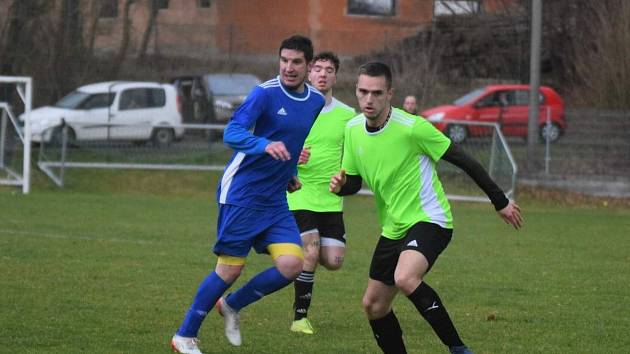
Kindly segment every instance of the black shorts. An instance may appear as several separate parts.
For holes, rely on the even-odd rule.
[[[294,210],[293,214],[301,234],[307,233],[310,231],[317,231],[320,236],[322,246],[326,246],[328,245],[325,239],[331,239],[333,244],[335,244],[335,240],[343,243],[343,245],[339,244],[340,247],[346,244],[345,234],[345,230],[343,218],[343,212],[317,212],[306,210]]]
[[[452,229],[443,228],[436,224],[425,222],[419,222],[410,228],[405,236],[398,240],[392,240],[385,237],[381,236],[378,242],[373,255],[371,263],[369,277],[391,286],[395,285],[394,274],[400,253],[406,250],[415,250],[423,254],[429,262],[429,271],[440,254],[448,245],[452,237]]]

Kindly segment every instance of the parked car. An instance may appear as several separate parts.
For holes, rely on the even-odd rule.
[[[489,85],[474,90],[455,100],[452,104],[439,106],[423,111],[421,115],[433,123],[437,128],[445,133],[453,142],[460,143],[472,136],[480,136],[487,135],[493,132],[491,128],[462,124],[452,121],[490,122],[499,124],[504,135],[526,137],[528,133],[529,99],[529,85]],[[563,134],[567,127],[565,116],[564,102],[557,92],[548,87],[542,86],[539,91],[540,110],[538,123],[540,136],[544,139],[549,138],[552,142],[557,140]],[[548,129],[546,124],[548,111],[550,115],[551,124]]]
[[[48,142],[60,139],[63,122],[68,126],[68,142],[97,140],[151,141],[157,145],[169,145],[173,140],[182,138],[184,133],[176,89],[170,84],[143,82],[112,81],[81,86],[61,99],[52,106],[42,107],[32,110],[30,114],[32,138],[33,142]],[[20,119],[24,119],[23,114]]]
[[[245,99],[253,87],[261,83],[259,78],[251,74],[235,73],[231,74],[222,73],[214,74],[203,75],[206,82],[213,97],[217,122],[223,123],[227,123],[235,111]]]
[[[229,120],[236,109],[242,103],[253,87],[261,83],[261,80],[252,74],[240,73],[213,73],[215,74],[197,75],[189,75],[176,77],[171,80],[172,84],[177,87],[178,91],[183,99],[183,107],[189,106],[193,108],[188,109],[184,108],[184,121],[189,122],[198,122],[220,124],[226,124]]]
[[[178,94],[181,99],[182,115],[184,123],[193,124],[201,124],[216,123],[215,114],[214,101],[205,81],[202,76],[189,75],[177,77],[171,80],[171,83],[177,88]]]

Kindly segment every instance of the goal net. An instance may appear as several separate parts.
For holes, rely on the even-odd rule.
[[[32,105],[32,79],[28,77],[22,77],[0,76],[0,185],[10,185],[21,186],[24,194],[28,193],[30,189],[30,127],[28,119]],[[21,113],[24,120],[19,119]]]

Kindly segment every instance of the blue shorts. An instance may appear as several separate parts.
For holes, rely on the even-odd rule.
[[[300,233],[294,218],[288,207],[263,210],[257,210],[226,204],[219,204],[219,213],[217,225],[217,241],[214,246],[213,250],[215,254],[239,257],[246,257],[252,247],[259,253],[268,253],[267,248],[270,244],[281,243],[292,243],[302,247]]]

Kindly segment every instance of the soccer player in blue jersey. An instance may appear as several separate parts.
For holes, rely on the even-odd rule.
[[[225,334],[232,345],[238,346],[242,343],[239,325],[239,311],[246,306],[290,284],[301,273],[303,262],[300,234],[295,221],[287,206],[286,191],[293,191],[300,188],[296,166],[306,138],[315,120],[325,103],[324,97],[313,87],[305,83],[308,67],[313,55],[312,42],[306,37],[296,35],[282,41],[279,51],[279,76],[255,87],[234,114],[224,132],[224,142],[235,151],[225,170],[217,190],[218,208],[217,239],[213,250],[218,256],[216,268],[202,282],[181,326],[170,342],[175,352],[199,354],[197,335],[202,322],[215,303],[225,322]],[[269,253],[275,265],[256,275],[243,286],[225,297],[221,296],[239,276],[245,264],[246,256],[252,247],[259,253]]]

